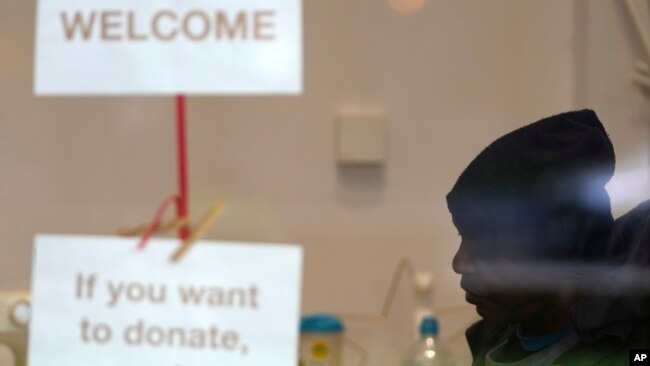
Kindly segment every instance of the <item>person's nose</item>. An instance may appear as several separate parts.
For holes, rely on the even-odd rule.
[[[458,250],[453,259],[452,265],[454,272],[462,275],[465,274],[473,274],[475,271],[475,267],[473,263],[473,259],[471,254],[469,250],[464,246],[466,245],[461,244]]]

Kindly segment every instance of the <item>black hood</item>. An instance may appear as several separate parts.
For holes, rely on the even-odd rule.
[[[462,173],[447,197],[448,207],[457,225],[470,231],[480,232],[486,229],[500,228],[504,231],[511,231],[526,227],[544,229],[533,234],[539,241],[527,244],[536,246],[536,252],[545,252],[549,258],[577,260],[602,258],[607,246],[606,242],[613,224],[609,196],[604,186],[614,174],[615,158],[613,147],[603,126],[593,110],[581,110],[548,117],[518,129],[494,141],[475,158]]]

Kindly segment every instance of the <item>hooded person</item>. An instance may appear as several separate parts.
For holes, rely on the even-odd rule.
[[[482,319],[467,330],[466,335],[476,365],[628,365],[629,349],[649,349],[650,309],[648,299],[648,269],[650,265],[650,202],[646,202],[616,221],[612,217],[609,198],[605,185],[613,175],[615,166],[614,149],[603,126],[592,110],[582,110],[552,116],[518,129],[496,140],[481,152],[462,173],[447,197],[448,208],[461,237],[461,243],[453,263],[454,270],[461,275],[461,286],[466,292],[466,300],[475,305]]]

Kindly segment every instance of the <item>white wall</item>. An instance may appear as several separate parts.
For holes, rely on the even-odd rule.
[[[192,209],[197,217],[214,198],[225,198],[232,206],[209,238],[297,242],[306,246],[304,312],[335,311],[377,313],[399,257],[411,257],[419,269],[433,271],[439,279],[435,305],[441,307],[465,304],[450,263],[459,241],[448,216],[444,198],[460,171],[485,145],[509,130],[547,115],[572,109],[578,104],[593,105],[604,120],[624,159],[648,145],[633,123],[640,115],[622,105],[641,103],[635,89],[621,80],[623,67],[612,72],[611,63],[623,62],[608,53],[621,45],[609,29],[618,27],[606,12],[617,0],[597,2],[587,17],[591,32],[607,34],[609,44],[601,44],[591,36],[580,38],[574,1],[554,0],[430,0],[420,12],[410,15],[395,14],[383,0],[305,0],[305,93],[302,97],[234,98],[189,98]],[[57,232],[111,234],[119,227],[147,221],[163,197],[175,189],[173,101],[167,98],[127,98],[35,99],[31,93],[31,77],[34,1],[4,0],[0,6],[0,178],[0,288],[28,287],[32,236],[37,232]],[[334,116],[339,107],[380,107],[387,111],[389,122],[389,156],[385,169],[340,169],[335,165]],[[373,365],[390,365],[410,341],[410,290],[403,286],[390,319],[384,324],[348,323],[349,335],[370,350]],[[443,337],[458,331],[475,315],[471,310],[442,317]],[[467,348],[462,339],[450,346],[466,361]],[[588,51],[589,64],[580,64],[579,48]],[[582,80],[576,71],[584,66],[589,71]],[[608,86],[618,82],[614,98]]]
[[[582,41],[581,58],[586,60],[576,71],[579,76],[579,92],[577,101],[579,106],[590,106],[596,110],[606,126],[614,145],[617,156],[617,169],[616,174],[609,187],[615,213],[620,214],[632,208],[641,200],[650,198],[650,95],[648,91],[631,82],[630,77],[636,60],[647,60],[629,13],[623,1],[586,1],[579,5],[584,12],[586,21],[578,32]]]

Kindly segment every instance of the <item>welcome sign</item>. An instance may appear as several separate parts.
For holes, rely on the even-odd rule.
[[[294,94],[302,92],[302,0],[38,0],[34,87],[36,95],[182,94]]]
[[[144,251],[136,250],[137,239],[82,236],[40,235],[36,238],[32,282],[33,317],[30,326],[29,366],[64,365],[69,366],[193,366],[197,365],[278,366],[297,365],[298,333],[302,263],[302,250],[297,245],[249,244],[231,242],[199,242],[180,262],[172,263],[169,258],[179,244],[178,240],[153,238]]]

